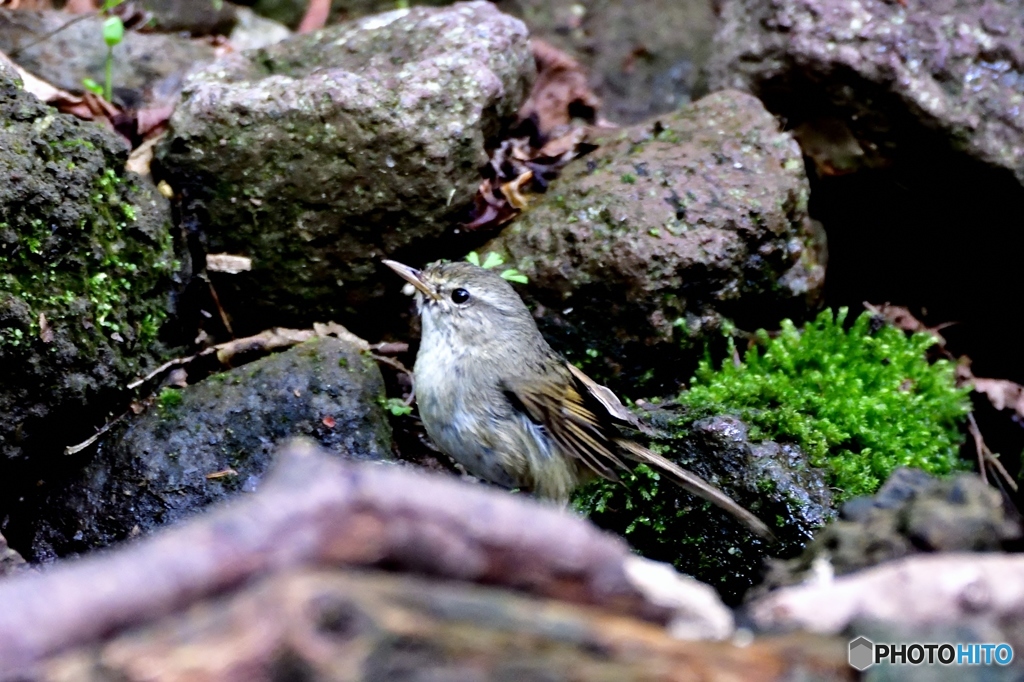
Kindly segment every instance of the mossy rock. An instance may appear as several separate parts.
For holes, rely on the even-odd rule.
[[[824,283],[824,240],[807,214],[808,186],[800,151],[795,141],[753,96],[724,90],[655,120],[605,135],[600,149],[568,166],[543,196],[480,251],[495,251],[530,279],[522,290],[544,333],[570,360],[582,362],[589,374],[620,389],[633,389],[653,371],[673,386],[687,377],[705,340],[716,336],[728,317],[743,329],[773,324],[781,317],[804,315]]]
[[[55,111],[0,77],[0,246],[0,459],[21,458],[32,449],[54,452],[91,434],[91,427],[103,423],[113,398],[129,380],[149,367],[161,350],[158,336],[173,307],[173,298],[186,258],[176,253],[168,202],[133,174],[123,170],[128,151],[124,141],[99,126]]]
[[[194,216],[208,250],[251,257],[252,271],[230,275],[210,275],[237,333],[257,332],[269,325],[300,326],[328,319],[339,320],[368,337],[381,334],[381,320],[394,319],[407,309],[407,301],[398,302],[394,275],[379,262],[382,257],[407,258],[418,265],[465,211],[480,184],[480,169],[487,161],[486,144],[516,112],[536,71],[525,25],[481,1],[440,9],[424,8],[396,11],[294,37],[263,49],[232,55],[188,79],[182,101],[171,120],[172,129],[156,156],[171,185],[186,194],[185,213]],[[382,312],[390,305],[382,296],[388,290],[395,292],[390,318]]]
[[[909,336],[866,313],[847,328],[845,309],[834,315],[827,310],[800,331],[788,320],[775,338],[762,331],[742,362],[727,359],[720,367],[705,359],[687,391],[650,415],[662,433],[652,438],[652,447],[713,483],[769,524],[779,541],[769,547],[716,508],[692,498],[644,467],[626,478],[626,486],[600,481],[578,493],[577,507],[602,526],[623,534],[644,555],[665,561],[717,587],[727,601],[738,602],[746,589],[760,581],[765,556],[793,557],[835,513],[837,505],[855,495],[871,494],[899,466],[916,466],[940,477],[967,466],[958,456],[963,423],[970,407],[966,389],[957,388],[949,361],[928,362],[926,351],[936,340],[925,333]]]

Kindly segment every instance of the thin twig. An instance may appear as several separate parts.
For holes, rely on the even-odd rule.
[[[128,410],[123,413],[106,424],[91,437],[84,441],[75,445],[67,446],[64,451],[64,455],[73,455],[87,448],[93,444],[103,435],[107,432],[115,425],[125,418],[132,410]]]
[[[205,276],[212,299],[215,304],[219,314],[221,321],[229,335],[234,339],[235,337],[230,321],[226,312],[222,306],[219,297],[211,280]]]
[[[979,467],[982,479],[988,484],[986,466],[989,466],[999,474],[1001,478],[1015,493],[1018,489],[1017,484],[1009,474],[997,456],[988,448],[983,439],[980,429],[972,412],[968,414],[969,431],[973,437],[979,462]]]
[[[974,417],[973,412],[968,414],[969,431],[973,438],[975,446],[979,469],[979,473],[983,481],[987,484],[988,482],[985,464],[985,459],[984,452],[986,448],[981,434]]]
[[[395,359],[380,355],[371,352],[371,355],[376,361],[389,366],[411,377],[413,375],[412,371],[405,367],[403,363]]]

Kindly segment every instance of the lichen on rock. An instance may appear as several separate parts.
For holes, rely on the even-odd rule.
[[[124,168],[128,149],[118,137],[96,125],[54,111],[0,77],[0,214],[0,387],[0,459],[22,456],[24,445],[36,437],[44,444],[69,445],[94,421],[101,423],[109,406],[102,401],[153,360],[161,327],[172,310],[172,299],[184,258],[176,253],[167,201]]]

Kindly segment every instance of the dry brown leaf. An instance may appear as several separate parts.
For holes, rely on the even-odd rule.
[[[126,163],[126,169],[144,177],[148,177],[151,172],[150,166],[154,155],[156,145],[163,136],[162,132],[160,135],[153,136],[145,140],[131,152]]]
[[[589,87],[587,75],[582,66],[572,57],[543,40],[532,39],[531,47],[538,71],[538,75],[530,94],[520,109],[518,117],[522,120],[532,119],[535,123],[539,134],[543,137],[551,136],[558,127],[569,124],[573,118],[582,118],[590,122],[594,121],[601,102]]]
[[[865,309],[874,314],[882,317],[895,327],[904,331],[914,333],[922,332],[932,335],[940,347],[945,347],[946,341],[939,331],[949,326],[952,323],[946,323],[933,327],[929,327],[917,319],[906,307],[887,304],[875,305],[863,302]]]
[[[55,337],[54,332],[47,319],[44,313],[39,314],[38,322],[40,330],[39,332],[40,340],[44,343],[52,343]]]
[[[1018,417],[1024,419],[1024,386],[1008,380],[981,378],[974,377],[971,382],[974,390],[986,396],[996,410],[1012,409]]]

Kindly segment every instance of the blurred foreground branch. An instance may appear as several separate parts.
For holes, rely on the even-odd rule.
[[[0,582],[0,676],[80,644],[96,641],[133,625],[142,625],[205,598],[264,576],[298,566],[370,566],[505,587],[569,602],[591,604],[658,623],[679,613],[679,588],[711,590],[696,583],[633,556],[624,542],[563,511],[489,489],[395,467],[351,465],[320,453],[312,446],[297,441],[282,449],[277,466],[260,490],[184,524],[112,551],[64,563],[41,573],[22,574]],[[711,605],[710,630],[727,637],[732,627],[729,612],[716,601]]]

